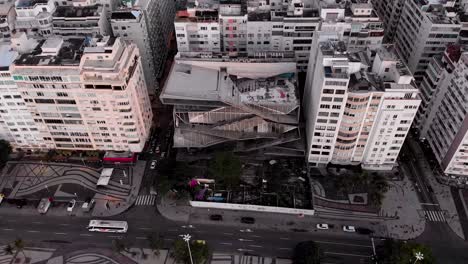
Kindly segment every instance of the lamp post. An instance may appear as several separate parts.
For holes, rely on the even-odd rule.
[[[182,238],[187,244],[188,249],[190,258],[191,264],[193,264],[193,262],[190,246],[189,242],[191,237],[190,234],[184,234],[186,235],[182,235]]]
[[[415,260],[413,264],[416,263],[416,262],[424,259],[424,255],[420,252],[415,252]]]

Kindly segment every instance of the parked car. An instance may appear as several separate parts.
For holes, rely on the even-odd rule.
[[[87,198],[85,201],[85,203],[83,203],[82,208],[84,212],[88,212],[91,211],[95,204],[95,200],[90,198]]]
[[[154,159],[151,163],[150,168],[152,170],[156,168],[157,161],[155,160]]]
[[[255,218],[251,217],[242,217],[241,220],[242,223],[249,224],[254,224],[255,222]]]
[[[165,158],[166,152],[162,152],[161,154],[161,158]]]
[[[343,227],[343,231],[346,232],[356,232],[356,230],[354,226],[352,226],[344,225]]]
[[[0,193],[0,204],[1,204],[5,196],[4,194]]]
[[[373,233],[374,233],[374,231],[368,228],[363,228],[359,227],[355,229],[358,234],[369,235]]]
[[[74,199],[70,201],[67,206],[67,212],[72,212],[76,204],[76,200]]]
[[[17,206],[18,209],[20,209],[24,206],[27,205],[27,200],[25,199],[22,199],[18,200],[15,202]]]
[[[325,230],[329,229],[329,225],[327,224],[321,223],[323,224],[318,224],[316,225],[317,229],[324,230]]]
[[[53,200],[53,199],[49,197],[50,198],[42,198],[37,208],[37,209],[40,214],[44,214],[47,213],[47,212],[50,207]]]
[[[216,214],[212,215],[210,215],[210,220],[217,221],[222,221],[223,218],[222,215]]]

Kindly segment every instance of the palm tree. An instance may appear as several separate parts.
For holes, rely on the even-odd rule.
[[[25,245],[24,241],[20,238],[19,238],[14,241],[14,247],[17,251],[22,253],[25,258],[26,258],[26,256],[24,252]]]

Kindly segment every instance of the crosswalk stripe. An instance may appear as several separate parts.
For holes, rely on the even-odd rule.
[[[446,222],[446,220],[445,215],[443,211],[434,211],[430,210],[432,211],[424,211],[424,215],[428,218],[429,221],[438,222]]]
[[[154,205],[156,201],[156,196],[152,195],[141,195],[139,196],[138,196],[136,201],[135,204],[136,205]]]

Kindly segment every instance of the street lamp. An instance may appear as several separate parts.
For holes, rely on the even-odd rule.
[[[415,252],[415,258],[416,258],[414,262],[415,264],[418,260],[419,261],[424,259],[424,255],[420,252]]]
[[[193,260],[192,258],[190,246],[189,242],[191,237],[190,234],[184,234],[186,235],[182,235],[182,238],[187,244],[188,249],[190,258],[191,264],[193,264]]]

